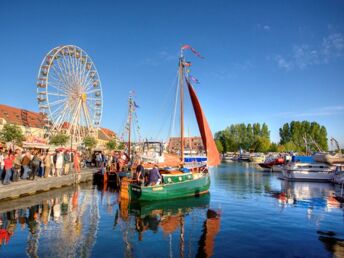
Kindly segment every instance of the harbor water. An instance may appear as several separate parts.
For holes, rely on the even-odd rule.
[[[120,200],[117,191],[109,185],[95,185],[91,183],[68,187],[0,203],[0,257],[171,257],[344,257],[344,208],[331,196],[335,192],[340,192],[339,187],[328,183],[287,182],[279,179],[279,174],[263,171],[249,163],[228,163],[211,170],[211,189],[209,194],[198,197],[155,203],[130,204]]]

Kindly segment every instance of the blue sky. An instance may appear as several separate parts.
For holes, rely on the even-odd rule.
[[[169,116],[165,109],[164,99],[173,99],[172,94],[165,98],[175,78],[179,49],[182,44],[190,44],[205,56],[204,60],[189,56],[193,64],[192,72],[201,82],[196,88],[213,132],[220,130],[233,123],[265,122],[270,126],[272,141],[278,141],[278,128],[284,123],[293,120],[306,120],[317,121],[327,127],[329,137],[336,137],[344,145],[344,1],[143,1],[0,1],[1,56],[0,60],[1,86],[0,103],[38,111],[36,100],[36,79],[40,63],[47,52],[58,45],[73,44],[85,49],[96,64],[101,79],[104,96],[104,105],[102,126],[118,131],[123,127],[129,90],[135,90],[137,103],[141,106],[138,112],[142,135],[149,137],[160,136],[157,132],[169,122]]]

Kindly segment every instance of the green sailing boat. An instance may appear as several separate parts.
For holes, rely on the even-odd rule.
[[[208,166],[217,166],[220,162],[220,157],[208,123],[194,89],[189,79],[186,75],[186,70],[191,64],[185,60],[183,52],[188,49],[199,57],[202,57],[189,45],[184,45],[181,49],[181,54],[179,60],[179,68],[180,110],[180,124],[181,128],[180,143],[181,148],[180,152],[180,156],[176,161],[173,167],[159,169],[162,179],[162,184],[151,186],[144,186],[132,181],[128,179],[123,180],[121,184],[121,198],[128,199],[131,201],[155,201],[180,198],[184,197],[197,196],[208,192],[210,185],[210,179],[208,171]],[[202,164],[196,165],[186,169],[184,165],[184,90],[185,84],[188,89],[203,144],[207,157],[207,165]],[[159,164],[160,168],[163,164]]]

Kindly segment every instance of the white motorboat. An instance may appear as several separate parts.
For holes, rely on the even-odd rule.
[[[288,180],[303,181],[332,181],[334,176],[335,167],[331,166],[327,164],[319,163],[291,163],[289,164],[284,166],[282,170],[283,178]]]

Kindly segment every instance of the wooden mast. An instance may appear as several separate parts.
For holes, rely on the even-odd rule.
[[[131,154],[130,156],[131,152],[131,128],[132,112],[132,97],[130,94],[129,99],[129,110],[128,127],[128,149],[129,161],[131,158]]]
[[[184,162],[184,98],[183,79],[183,55],[181,51],[181,56],[179,62],[179,77],[180,95],[180,128],[181,136],[180,134],[181,153],[180,157],[181,159],[181,163],[183,166]]]

